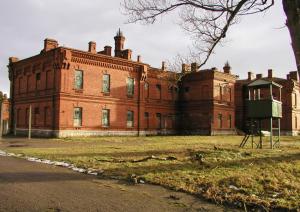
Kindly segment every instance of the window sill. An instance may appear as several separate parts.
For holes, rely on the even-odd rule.
[[[83,93],[83,89],[74,89],[75,93]]]
[[[103,96],[110,96],[110,92],[102,92]]]
[[[127,93],[127,98],[131,98],[131,99],[135,96],[133,95],[128,95]]]

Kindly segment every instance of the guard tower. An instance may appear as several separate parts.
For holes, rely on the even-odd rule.
[[[264,79],[259,79],[247,85],[248,96],[248,100],[246,100],[247,113],[247,125],[248,129],[240,147],[244,147],[250,137],[252,142],[252,149],[254,145],[254,135],[259,135],[259,143],[255,145],[258,148],[262,148],[262,122],[269,124],[270,136],[270,146],[273,150],[273,148],[280,145],[280,120],[282,117],[282,113],[281,90],[282,86],[278,84],[273,81],[269,81]],[[277,139],[273,139],[274,131],[277,131],[276,135]],[[277,124],[276,128],[273,126]]]

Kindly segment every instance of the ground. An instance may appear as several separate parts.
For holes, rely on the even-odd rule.
[[[149,212],[164,211],[226,211],[224,207],[218,206],[202,201],[190,195],[179,192],[170,191],[159,186],[143,185],[137,185],[133,186],[122,181],[97,179],[96,177],[73,172],[65,168],[51,166],[43,164],[30,162],[25,160],[11,157],[0,157],[0,212],[7,212],[13,211],[28,212],[40,211],[47,212],[63,212],[67,211],[74,212],[80,212],[85,211],[89,212],[138,211],[145,211]]]
[[[5,142],[0,147],[10,152],[54,160],[70,162],[80,167],[87,168],[92,168],[103,171],[102,178],[114,178],[131,181],[134,176],[148,183],[161,185],[179,191],[184,191],[218,203],[228,203],[242,208],[257,207],[264,209],[283,209],[296,210],[300,208],[300,137],[282,137],[281,148],[271,150],[265,137],[264,149],[251,149],[250,143],[243,149],[237,148],[243,137],[238,136],[215,137],[193,136],[168,136],[166,137],[113,137],[58,139],[44,140]]]

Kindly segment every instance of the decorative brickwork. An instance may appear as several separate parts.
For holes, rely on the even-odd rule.
[[[195,134],[205,134],[209,135],[224,134],[235,134],[237,128],[242,128],[245,120],[244,113],[244,102],[245,94],[242,88],[253,79],[252,74],[249,80],[238,80],[232,73],[229,63],[224,66],[224,70],[220,71],[215,68],[199,71],[196,63],[182,66],[182,73],[169,72],[164,62],[161,68],[154,68],[147,64],[142,62],[140,55],[137,61],[131,61],[131,50],[124,50],[125,40],[123,34],[120,30],[115,38],[115,56],[111,56],[112,48],[106,45],[103,51],[97,51],[95,42],[89,42],[88,51],[78,50],[59,46],[57,41],[50,39],[44,40],[44,48],[40,54],[23,60],[13,57],[9,58],[9,77],[11,84],[10,91],[11,101],[10,128],[14,129],[15,125],[17,133],[26,134],[28,129],[29,107],[32,106],[32,135],[61,137],[74,136],[117,135]],[[286,88],[283,96],[285,102],[284,109],[286,115],[283,126],[285,131],[295,134],[300,125],[298,118],[299,84],[292,72],[287,80],[273,78]],[[268,75],[273,76],[270,70]],[[296,97],[291,96],[296,92]],[[296,104],[292,103],[293,97]],[[297,123],[297,128],[293,127]]]

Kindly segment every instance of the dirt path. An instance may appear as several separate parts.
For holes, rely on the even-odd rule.
[[[110,180],[102,180],[95,177],[73,172],[67,169],[28,161],[11,157],[4,157],[0,156],[0,211],[72,211],[103,211],[107,212],[112,211],[189,211],[227,211],[223,208],[210,203],[204,202],[192,196],[183,193],[170,191],[159,186],[145,185],[128,185],[121,182]],[[177,198],[169,198],[172,196]]]

